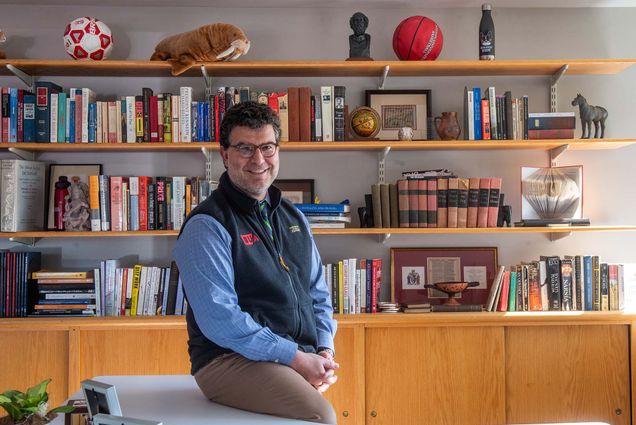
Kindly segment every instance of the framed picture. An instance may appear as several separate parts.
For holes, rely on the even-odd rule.
[[[50,231],[56,229],[54,218],[55,190],[55,184],[61,176],[66,176],[70,184],[72,181],[73,177],[78,177],[80,182],[85,183],[88,187],[90,175],[100,175],[102,168],[101,164],[51,164],[49,170],[49,193],[48,212],[47,227]]]
[[[379,113],[381,119],[380,124],[380,129],[376,136],[381,140],[397,140],[399,128],[410,126],[413,130],[413,140],[432,140],[432,123],[431,90],[366,90],[366,106],[370,107]]]
[[[314,179],[276,179],[274,185],[280,189],[282,193],[282,197],[286,198],[296,204],[309,204],[313,203],[314,197]]]
[[[471,247],[469,248],[391,248],[391,286],[392,302],[409,305],[414,304],[441,304],[447,299],[449,295],[435,289],[425,288],[426,284],[448,281],[479,281],[479,286],[468,288],[455,297],[464,305],[485,305],[498,267],[497,247]]]
[[[583,205],[583,170],[581,165],[573,166],[551,167],[521,167],[521,220],[538,219],[579,219],[583,217],[582,211]]]
[[[93,417],[93,425],[162,425],[162,422],[126,417],[104,414],[100,413]]]
[[[91,418],[100,413],[121,416],[122,414],[121,409],[117,395],[116,390],[114,385],[92,380],[85,380],[81,382],[81,386],[88,408],[88,413]]]

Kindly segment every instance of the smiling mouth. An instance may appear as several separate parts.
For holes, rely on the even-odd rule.
[[[258,171],[254,170],[250,170],[248,171],[250,174],[261,175],[266,173],[269,169],[265,169],[263,170]]]

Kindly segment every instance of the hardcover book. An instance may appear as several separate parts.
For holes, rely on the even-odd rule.
[[[46,164],[38,161],[12,160],[1,160],[1,186],[0,190],[1,208],[0,226],[2,232],[10,232],[42,230],[44,226],[45,196]]]

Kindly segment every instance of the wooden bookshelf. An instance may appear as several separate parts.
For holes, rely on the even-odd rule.
[[[508,227],[486,228],[343,228],[318,228],[311,230],[314,235],[385,235],[389,234],[398,235],[447,234],[495,234],[540,233],[598,232],[627,231],[636,231],[636,225],[599,225],[597,226],[569,226],[547,227]],[[178,236],[180,230],[155,230],[151,231],[114,231],[94,232],[90,231],[82,232],[50,231],[6,232],[0,232],[0,238],[82,238],[135,237],[171,237]]]
[[[396,151],[455,150],[549,150],[566,145],[573,150],[604,150],[619,149],[636,144],[636,139],[622,138],[614,139],[568,139],[524,140],[489,140],[469,141],[465,140],[449,141],[432,140],[428,141],[355,141],[333,142],[281,142],[281,150],[285,152],[380,151],[386,148]],[[216,142],[208,143],[196,142],[192,143],[39,143],[0,143],[0,150],[5,150],[13,148],[31,152],[130,152],[189,152],[203,149],[218,150],[220,145]]]
[[[605,75],[619,73],[636,63],[636,59],[560,59],[556,60],[508,60],[486,61],[471,60],[409,61],[248,61],[204,63],[209,76],[251,77],[319,77],[382,76],[385,66],[390,66],[389,76],[547,76],[556,74],[563,66],[568,65],[567,75]],[[11,64],[30,75],[39,76],[69,76],[162,77],[171,76],[170,65],[162,61],[128,60],[83,61],[63,60],[14,59],[0,60],[0,75],[11,75],[6,65]],[[181,75],[189,77],[202,75],[199,63]]]

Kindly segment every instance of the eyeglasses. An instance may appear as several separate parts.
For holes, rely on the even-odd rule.
[[[246,158],[250,158],[254,156],[256,150],[260,150],[263,157],[268,158],[274,156],[279,146],[277,143],[265,143],[260,145],[244,144],[230,145],[229,147],[236,149],[241,157]]]

